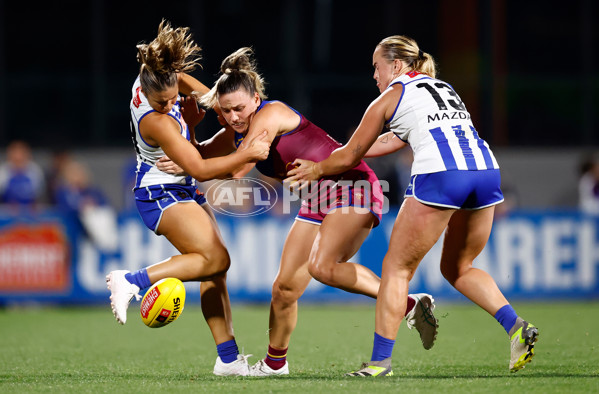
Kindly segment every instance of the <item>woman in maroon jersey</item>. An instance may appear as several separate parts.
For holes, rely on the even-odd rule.
[[[270,343],[266,357],[250,367],[250,375],[257,376],[281,375],[289,373],[286,355],[291,334],[297,322],[297,302],[313,277],[322,283],[348,291],[376,298],[381,279],[365,266],[349,262],[370,232],[380,222],[384,198],[378,178],[365,162],[361,161],[355,167],[341,174],[319,180],[308,197],[304,199],[296,219],[289,232],[284,245],[278,274],[273,284],[269,333]],[[254,165],[262,174],[283,181],[290,166],[297,158],[309,158],[316,161],[322,160],[342,145],[294,109],[282,102],[265,100],[263,79],[257,72],[251,48],[241,48],[226,58],[221,65],[221,75],[210,92],[199,99],[201,104],[209,108],[219,107],[228,125],[209,140],[200,144],[203,151],[209,151],[211,155],[226,155],[236,150],[242,140],[267,131],[271,145],[269,158]],[[407,320],[409,328],[416,327],[427,350],[433,345],[437,330],[436,320],[432,323],[420,320],[422,308],[434,309],[433,298],[426,293],[408,296]],[[249,164],[235,172],[237,177],[247,174],[254,164]],[[165,161],[163,170],[168,168]]]

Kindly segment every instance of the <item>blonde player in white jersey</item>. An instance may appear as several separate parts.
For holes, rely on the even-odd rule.
[[[267,159],[270,143],[264,140],[265,133],[248,142],[243,148],[228,156],[211,158],[195,140],[193,128],[202,118],[194,100],[181,100],[179,92],[189,95],[194,91],[204,94],[210,90],[187,73],[197,67],[200,49],[191,38],[188,28],[173,28],[165,20],[159,26],[158,35],[151,43],[138,45],[138,60],[141,64],[140,73],[133,86],[131,105],[132,136],[138,160],[136,184],[134,190],[137,208],[146,226],[157,234],[165,236],[181,254],[137,271],[118,270],[110,272],[106,277],[113,313],[119,323],[126,324],[128,305],[133,297],[139,298],[139,291],[147,288],[163,278],[172,277],[185,281],[201,281],[201,298],[202,310],[216,343],[218,356],[213,372],[217,375],[248,375],[249,369],[246,356],[240,354],[234,338],[229,298],[224,277],[230,265],[229,255],[218,230],[215,219],[203,196],[196,187],[195,182],[216,178],[226,178],[238,168],[250,162]],[[157,160],[166,154],[189,175],[172,175],[159,171],[156,167]]]
[[[392,36],[382,40],[376,47],[373,56],[374,78],[381,93],[368,107],[358,127],[347,144],[333,152],[328,158],[317,163],[306,160],[296,160],[297,167],[289,171],[287,181],[294,187],[303,188],[311,181],[326,175],[338,174],[353,166],[365,156],[378,156],[394,152],[409,144],[414,152],[411,180],[392,232],[388,251],[383,262],[381,282],[377,300],[373,351],[371,361],[349,376],[387,376],[392,374],[391,355],[406,304],[409,282],[423,257],[445,232],[441,262],[441,272],[451,285],[498,320],[508,334],[511,344],[510,371],[514,372],[524,367],[534,354],[533,348],[538,335],[537,328],[519,317],[498,288],[492,277],[482,270],[473,267],[473,262],[487,243],[492,227],[495,205],[502,202],[499,167],[487,143],[480,138],[463,103],[450,85],[436,78],[436,68],[432,56],[421,51],[415,41],[405,36]],[[379,136],[384,127],[391,131]]]

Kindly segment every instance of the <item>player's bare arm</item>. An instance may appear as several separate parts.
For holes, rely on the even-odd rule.
[[[223,156],[233,153],[236,149],[234,141],[234,130],[229,127],[223,127],[210,138],[199,143],[198,149],[203,158],[207,158]]]
[[[181,99],[181,112],[185,122],[188,126],[189,131],[190,135],[190,141],[197,149],[199,144],[196,140],[195,135],[195,128],[203,119],[205,115],[206,111],[203,109],[199,108],[195,99],[192,95]]]
[[[378,157],[386,155],[397,151],[403,148],[409,144],[403,141],[399,138],[392,132],[387,132],[378,137],[376,141],[370,148],[367,152],[364,157],[366,158],[373,157]]]
[[[179,132],[171,119],[164,116],[147,123],[142,134],[146,135],[163,149],[166,155],[187,173],[199,181],[228,177],[235,169],[252,160],[262,160],[267,157],[270,143],[265,140],[266,135],[262,134],[248,142],[247,149],[222,157],[203,159],[199,153]]]
[[[189,96],[193,91],[197,92],[201,95],[205,94],[211,90],[195,78],[188,74],[184,73],[178,73],[177,75],[179,88],[179,92]]]
[[[257,113],[254,116],[248,130],[247,137],[251,137],[265,130],[267,131],[269,141],[272,142],[277,136],[293,130],[298,126],[301,120],[299,116],[287,106],[285,104],[278,102],[273,102],[266,105]]]
[[[307,181],[316,180],[326,175],[332,175],[341,173],[356,166],[377,139],[383,127],[386,120],[391,118],[393,111],[401,95],[402,88],[400,84],[397,89],[391,89],[382,93],[377,99],[373,101],[367,109],[359,125],[347,144],[342,147],[337,149],[326,159],[318,163],[307,160],[298,159],[293,163],[296,167],[288,172],[288,177],[285,181],[292,185],[299,180]]]
[[[196,147],[203,159],[224,156],[233,153],[236,149],[234,142],[234,131],[229,127],[223,127],[213,136],[211,138],[201,142]],[[174,162],[167,156],[163,156],[156,163],[157,168],[162,171],[170,174],[181,175],[185,174],[184,170]],[[232,171],[230,175],[231,177],[238,178],[245,175],[254,167],[255,163],[247,163],[237,170]]]
[[[214,157],[228,155],[236,150],[235,143],[234,130],[228,125],[224,127],[211,138],[200,143],[199,150],[203,157]],[[240,178],[248,174],[254,167],[256,163],[246,163],[231,172],[230,177],[235,178]]]

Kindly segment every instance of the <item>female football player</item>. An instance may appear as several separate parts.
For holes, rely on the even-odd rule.
[[[416,42],[406,36],[392,36],[382,40],[376,47],[373,56],[374,78],[381,93],[370,105],[349,142],[322,161],[296,160],[287,180],[301,188],[305,182],[342,173],[357,164],[371,148],[370,156],[393,152],[409,144],[414,152],[411,181],[392,231],[389,248],[383,262],[381,286],[377,300],[374,343],[371,361],[358,371],[349,374],[355,376],[381,376],[391,374],[391,355],[398,329],[402,319],[409,282],[423,257],[445,232],[441,262],[441,272],[451,285],[498,320],[508,334],[511,342],[511,358],[509,369],[514,372],[522,368],[531,360],[538,331],[534,326],[519,317],[503,295],[490,275],[472,266],[474,260],[485,246],[491,231],[495,206],[503,201],[498,165],[487,143],[480,138],[462,101],[450,85],[436,78],[434,58],[420,50]],[[389,140],[389,135],[378,136],[385,125],[397,136]]]
[[[298,300],[313,277],[322,283],[348,291],[376,298],[381,279],[367,267],[348,261],[358,250],[371,230],[381,219],[383,195],[379,181],[373,171],[361,160],[343,173],[320,180],[312,195],[304,201],[284,244],[279,271],[272,287],[269,337],[270,341],[266,357],[250,367],[250,376],[282,375],[290,373],[286,357],[289,341],[297,321]],[[243,140],[257,136],[265,129],[268,134],[267,140],[272,143],[269,156],[266,160],[256,163],[256,168],[265,175],[282,181],[291,163],[299,157],[309,157],[315,160],[322,160],[341,145],[321,129],[283,102],[266,100],[263,78],[257,72],[251,48],[242,48],[225,58],[221,65],[221,74],[210,93],[203,96],[199,101],[210,109],[218,106],[230,128],[223,129],[208,141],[202,143],[206,148],[223,155],[236,151]],[[406,295],[402,317],[407,314],[408,326],[418,328],[425,349],[432,347],[437,333],[437,322],[430,312],[434,309],[433,298],[427,294]],[[239,177],[251,169],[245,166]],[[422,318],[430,315],[428,321]]]
[[[156,38],[149,44],[138,44],[139,75],[133,84],[130,108],[133,140],[137,156],[136,182],[134,192],[137,207],[145,225],[157,234],[165,236],[181,254],[135,272],[120,270],[110,272],[107,276],[108,287],[111,291],[111,307],[118,322],[125,325],[128,305],[133,297],[139,298],[138,292],[167,277],[177,278],[183,281],[201,281],[201,300],[202,310],[217,345],[218,356],[214,370],[215,375],[247,375],[249,371],[246,356],[240,355],[234,338],[229,300],[224,277],[230,265],[229,255],[219,233],[214,216],[205,202],[204,196],[196,188],[195,182],[227,176],[237,168],[249,162],[266,158],[270,144],[263,135],[251,140],[234,154],[216,158],[204,159],[194,145],[192,129],[201,119],[197,117],[184,119],[185,111],[179,93],[189,95],[194,91],[204,94],[210,90],[188,74],[198,64],[200,48],[194,43],[187,28],[172,28],[169,23],[162,21]],[[171,175],[157,169],[156,160],[166,154],[189,175]],[[186,120],[191,123],[192,128],[187,127]]]

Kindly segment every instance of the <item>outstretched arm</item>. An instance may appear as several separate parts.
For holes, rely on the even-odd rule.
[[[392,132],[388,132],[379,136],[374,144],[370,148],[367,152],[364,157],[366,158],[383,156],[397,151],[403,148],[409,144],[403,141]]]
[[[179,92],[180,92],[188,96],[194,91],[199,92],[202,96],[211,90],[195,78],[188,74],[184,73],[179,73],[178,76]]]
[[[234,171],[245,163],[257,160],[264,160],[268,155],[270,143],[266,141],[266,132],[247,142],[246,149],[241,149],[234,153],[223,157],[204,159],[193,145],[188,142],[179,132],[170,118],[156,114],[150,114],[143,119],[140,125],[143,130],[144,139],[156,142],[164,150],[165,154],[188,174],[200,181],[227,177]]]
[[[305,185],[309,181],[316,180],[324,176],[338,174],[355,167],[365,155],[377,139],[386,119],[390,118],[401,94],[402,85],[393,85],[399,88],[386,91],[369,105],[359,125],[347,144],[333,151],[329,157],[322,161],[317,163],[308,160],[298,159],[293,163],[296,167],[289,171],[285,180],[293,189],[299,183]]]
[[[223,128],[210,138],[194,145],[199,152],[203,159],[225,156],[233,153],[236,149],[234,145],[234,131],[229,128]],[[181,175],[185,174],[184,170],[167,156],[162,156],[156,163],[157,168],[162,171],[171,174]],[[233,171],[230,176],[235,177],[238,171]],[[254,166],[254,163],[247,163],[252,166],[250,168]]]
[[[369,105],[358,127],[346,145],[333,151],[329,157],[322,161],[317,163],[308,160],[298,159],[294,161],[295,167],[287,173],[288,177],[284,180],[292,187],[298,182],[305,184],[309,181],[316,180],[324,176],[338,174],[355,167],[365,155],[376,140],[386,120],[391,118],[404,88],[398,84],[391,89],[385,91]]]

